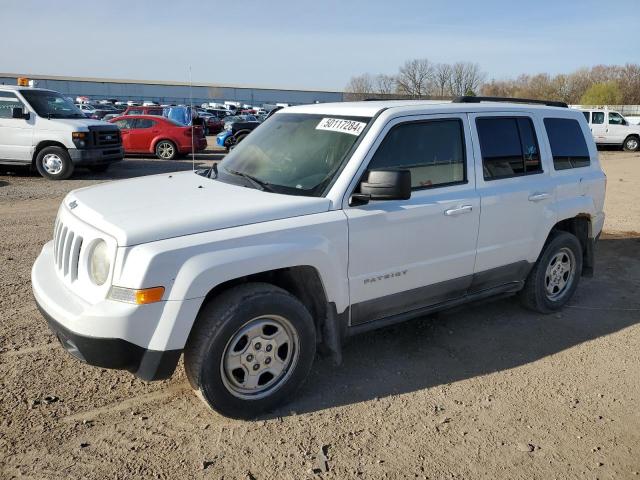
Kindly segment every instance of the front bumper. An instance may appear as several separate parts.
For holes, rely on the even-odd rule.
[[[122,146],[115,146],[117,147],[79,149],[72,148],[68,149],[73,165],[84,166],[106,164],[123,160],[124,156],[124,150]]]
[[[139,346],[121,339],[91,337],[77,334],[62,325],[52,318],[36,300],[37,307],[47,322],[49,327],[66,351],[76,358],[90,365],[104,368],[129,370],[139,378],[149,381],[166,379],[170,377],[174,372],[182,352],[181,350],[158,351],[145,349]]]
[[[159,330],[171,335],[171,329],[163,328],[165,324],[174,325],[177,318],[181,317],[185,307],[196,307],[189,302],[166,301],[140,306],[105,299],[92,305],[70,290],[57,275],[53,258],[52,241],[43,247],[32,269],[32,287],[36,303],[51,329],[67,352],[86,363],[103,368],[125,369],[144,380],[158,380],[170,377],[178,362],[184,343],[168,344],[169,337],[156,335]],[[190,310],[187,315],[195,315]]]

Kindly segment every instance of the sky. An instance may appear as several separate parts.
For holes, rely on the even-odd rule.
[[[188,81],[190,66],[193,82],[333,90],[342,90],[351,76],[366,72],[394,74],[407,59],[427,58],[434,62],[477,62],[489,78],[503,79],[525,73],[560,73],[599,64],[640,63],[640,38],[637,33],[639,0],[510,0],[441,1],[420,0],[314,0],[170,1],[160,0],[56,1],[2,0],[0,7],[3,47],[0,51],[0,72],[11,73],[158,80]]]

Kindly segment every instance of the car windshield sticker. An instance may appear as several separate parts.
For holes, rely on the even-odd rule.
[[[346,133],[357,136],[361,133],[366,125],[366,123],[343,119],[329,118],[323,118],[317,126],[316,130],[324,130],[342,133]]]

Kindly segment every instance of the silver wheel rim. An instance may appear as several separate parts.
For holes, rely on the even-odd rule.
[[[564,296],[569,289],[575,275],[575,258],[573,252],[568,248],[562,248],[552,257],[546,269],[545,276],[545,288],[547,297],[551,300],[557,300]]]
[[[63,162],[59,155],[55,154],[47,154],[43,157],[42,164],[45,171],[50,174],[53,175],[59,174],[63,168]]]
[[[161,142],[158,146],[158,148],[159,156],[164,159],[169,159],[173,157],[174,153],[174,149],[173,145],[167,142]]]
[[[286,318],[276,315],[265,315],[251,320],[244,324],[232,337],[226,345],[221,361],[220,369],[223,382],[228,391],[237,398],[246,399],[257,399],[266,397],[282,386],[293,372],[297,363],[299,354],[299,340],[296,330]]]
[[[632,150],[636,150],[638,147],[638,140],[634,138],[627,140],[627,149]]]

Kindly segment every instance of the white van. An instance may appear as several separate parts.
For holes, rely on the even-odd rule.
[[[123,159],[124,153],[119,129],[115,125],[98,120],[88,119],[71,101],[55,91],[37,88],[0,85],[0,164],[14,165],[18,164],[29,165],[44,177],[53,180],[65,179],[71,176],[75,168],[79,166],[98,172],[106,171],[110,164]]]
[[[606,109],[581,109],[589,125],[595,141],[597,145],[620,145],[627,151],[636,151],[640,150],[640,126],[632,124],[619,113],[615,111]]]

